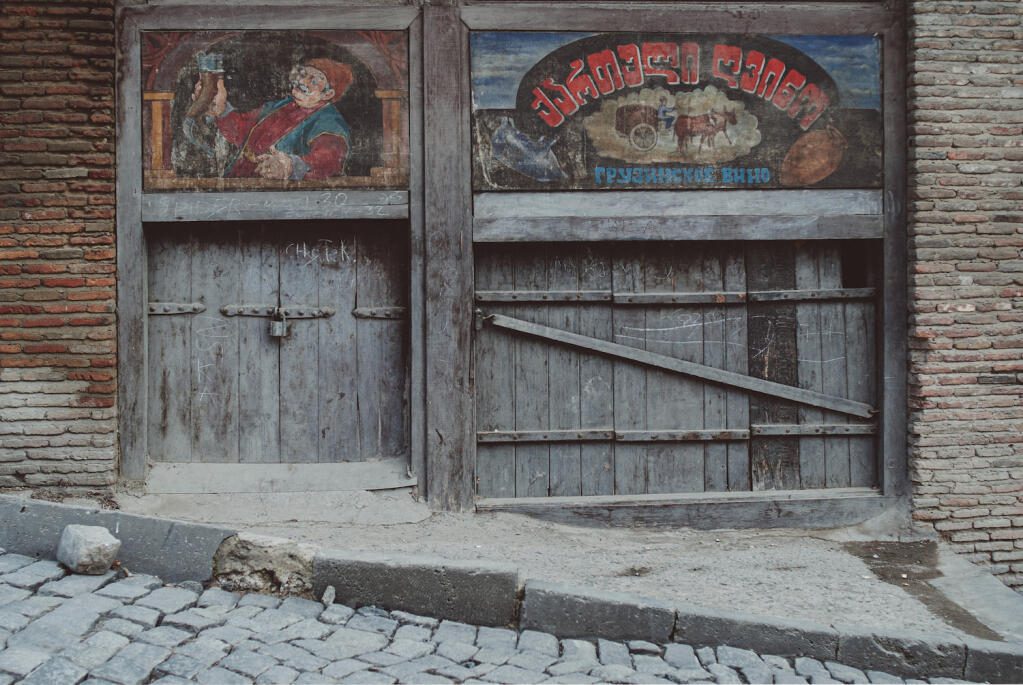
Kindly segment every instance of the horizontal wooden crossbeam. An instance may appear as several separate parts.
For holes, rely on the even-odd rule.
[[[496,327],[599,353],[639,364],[698,378],[706,381],[864,418],[871,418],[877,410],[864,403],[778,383],[642,350],[502,315],[492,314],[483,316],[484,322]]]

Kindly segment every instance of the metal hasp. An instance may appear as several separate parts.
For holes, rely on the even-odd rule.
[[[187,303],[165,302],[148,302],[148,313],[151,315],[166,315],[195,314],[203,312],[206,308],[204,304],[197,302]]]
[[[236,316],[267,317],[271,319],[269,326],[269,337],[280,339],[288,337],[290,333],[290,325],[287,319],[315,319],[332,317],[336,312],[334,308],[297,305],[285,306],[261,305],[224,305],[220,310],[223,315],[230,317]]]

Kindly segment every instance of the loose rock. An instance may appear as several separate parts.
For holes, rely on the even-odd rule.
[[[101,575],[107,572],[116,558],[122,543],[105,528],[98,526],[68,525],[63,530],[57,550],[57,559],[73,573],[92,575]]]

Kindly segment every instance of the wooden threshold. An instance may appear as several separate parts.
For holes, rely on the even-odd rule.
[[[856,524],[879,515],[895,504],[897,498],[884,496],[873,488],[836,488],[790,491],[733,492],[577,497],[490,498],[479,499],[476,506],[477,512],[500,512],[524,514],[560,523],[604,527],[619,526],[717,528],[829,528]]]
[[[152,464],[145,485],[146,494],[209,494],[307,492],[378,490],[410,487],[417,484],[417,479],[409,474],[408,459],[398,458],[373,461],[330,463],[241,463],[157,462]]]

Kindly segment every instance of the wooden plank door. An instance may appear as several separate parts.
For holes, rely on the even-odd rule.
[[[409,459],[408,248],[404,222],[360,224],[320,223],[219,226],[148,227],[149,264],[149,409],[148,438],[150,459],[161,462],[305,464]],[[287,337],[270,337],[268,312],[276,307],[291,316]]]
[[[479,318],[476,335],[477,461],[478,496],[485,498],[650,494],[857,487],[876,485],[874,305],[874,276],[863,269],[868,258],[842,242],[737,244],[704,243],[589,245],[570,244],[477,246],[476,297]]]

